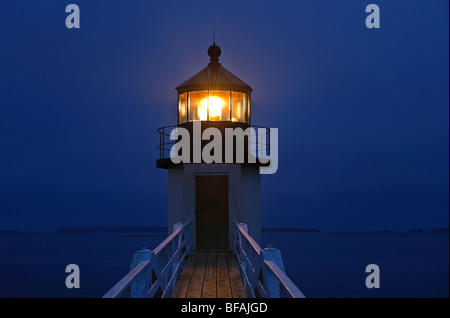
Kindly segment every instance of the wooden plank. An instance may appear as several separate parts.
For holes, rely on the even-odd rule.
[[[231,298],[232,296],[229,277],[226,256],[227,252],[218,252],[217,255],[217,297],[220,298]]]
[[[172,293],[171,298],[185,298],[188,290],[189,284],[191,280],[194,270],[197,261],[198,255],[195,251],[187,257],[185,266],[184,267],[182,272],[179,276],[175,287],[173,292]]]
[[[205,269],[207,257],[207,253],[205,252],[199,252],[198,255],[197,261],[192,276],[186,296],[188,298],[201,298],[202,294],[203,281],[205,272]]]
[[[176,285],[171,297],[174,298],[230,298],[247,298],[247,296],[235,256],[228,252],[212,252],[201,252],[193,253],[188,256],[185,267],[179,277]]]
[[[248,297],[243,283],[242,277],[241,277],[236,258],[235,256],[229,253],[227,255],[228,272],[229,272],[230,285],[233,299],[234,298],[246,298]]]
[[[216,256],[217,256],[216,252],[208,252],[206,266],[202,292],[202,298],[216,298],[217,296],[217,285],[216,281],[217,277],[216,262]]]

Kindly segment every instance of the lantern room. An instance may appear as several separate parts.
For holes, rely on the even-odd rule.
[[[210,58],[210,63],[202,70],[177,87],[178,95],[178,125],[198,120],[203,121],[213,121],[234,122],[250,124],[250,96],[252,89],[245,83],[223,67],[219,61],[219,57],[221,53],[221,49],[214,43],[208,50],[208,54]]]

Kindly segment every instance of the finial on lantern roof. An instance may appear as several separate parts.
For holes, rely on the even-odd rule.
[[[210,58],[212,64],[219,64],[218,61],[221,54],[221,50],[220,47],[215,44],[215,29],[213,29],[213,45],[211,45],[208,49],[208,54]]]

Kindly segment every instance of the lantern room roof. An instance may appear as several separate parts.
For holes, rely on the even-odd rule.
[[[181,84],[176,88],[179,94],[190,91],[213,90],[229,90],[247,93],[248,95],[252,90],[252,88],[229,71],[223,67],[219,61],[219,57],[221,53],[221,48],[214,43],[208,50],[208,54],[211,59],[210,63],[202,70]]]

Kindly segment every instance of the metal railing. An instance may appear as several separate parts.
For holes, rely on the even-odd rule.
[[[278,249],[270,247],[262,249],[248,233],[247,224],[234,221],[234,239],[233,246],[235,255],[236,255],[248,297],[258,298],[306,298],[303,294],[285,273],[281,253]]]
[[[264,127],[262,126],[250,125],[246,128],[253,128],[255,140],[250,143],[250,146],[254,154],[255,158],[259,158],[259,152],[264,151],[266,156],[270,155],[270,128]],[[170,137],[172,130],[181,126],[175,125],[171,125],[158,128],[157,131],[159,134],[159,143],[156,147],[159,151],[159,159],[165,159],[170,158],[170,153],[172,149],[173,145],[177,144],[177,140],[171,140]]]
[[[103,296],[103,298],[117,298],[121,297],[144,298],[165,298],[170,297],[174,287],[185,258],[190,252],[191,245],[190,226],[190,221],[183,224],[177,223],[174,225],[172,234],[165,239],[158,247],[152,251],[145,249],[138,251],[134,255],[130,272],[126,275]]]
[[[156,146],[159,151],[159,153],[160,159],[169,158],[170,158],[170,152],[172,148],[172,146],[176,144],[177,140],[171,140],[170,137],[171,131],[179,126],[177,125],[168,125],[170,126],[166,126],[158,128],[157,131],[159,134],[160,142],[159,140],[159,145]]]

